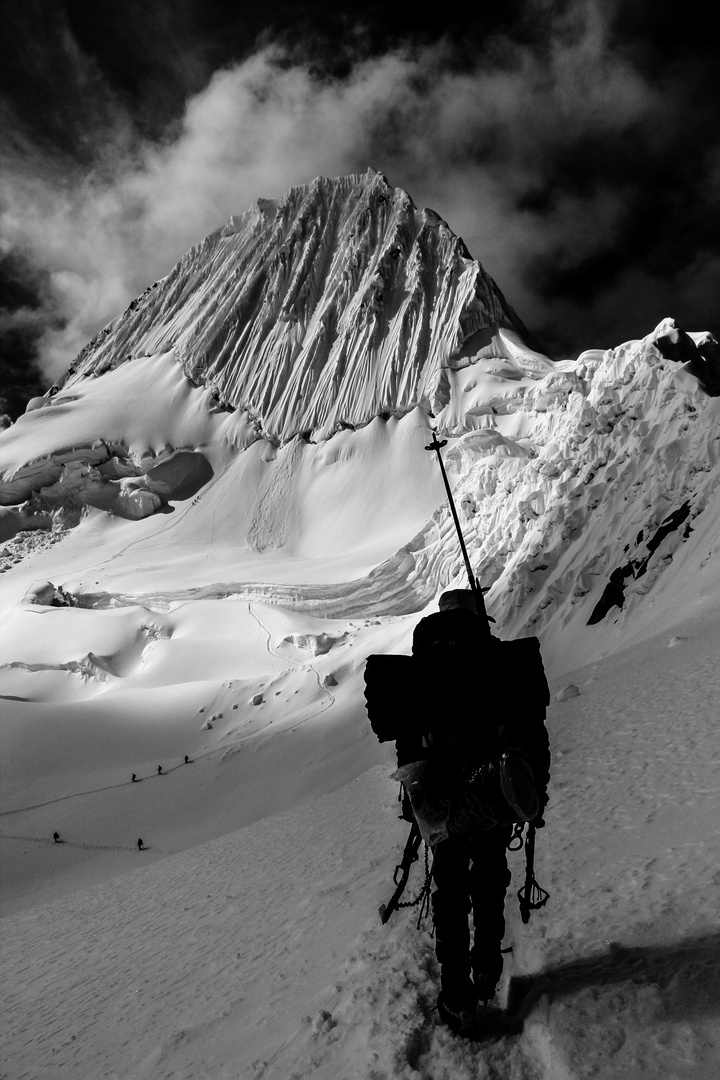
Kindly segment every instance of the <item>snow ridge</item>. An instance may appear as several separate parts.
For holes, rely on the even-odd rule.
[[[659,354],[653,333],[605,352],[593,349],[582,354],[571,370],[555,371],[527,389],[519,405],[512,404],[504,414],[464,415],[465,431],[448,451],[447,462],[459,475],[455,495],[473,565],[483,585],[491,589],[485,600],[505,636],[563,627],[576,619],[587,624],[615,570],[623,574],[624,592],[608,590],[604,613],[633,605],[649,592],[695,533],[713,535],[712,520],[720,487],[720,401],[707,396],[695,379]],[[463,571],[448,508],[443,506],[414,545],[420,552],[408,580],[429,575],[439,581],[461,580]],[[429,544],[430,531],[439,529],[443,540]],[[716,547],[710,539],[706,560]]]

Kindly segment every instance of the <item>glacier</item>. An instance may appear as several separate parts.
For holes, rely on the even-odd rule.
[[[366,910],[380,900],[398,826],[386,750],[373,741],[361,699],[364,658],[372,651],[408,652],[413,626],[444,588],[464,585],[463,562],[435,456],[425,450],[434,430],[449,442],[443,454],[472,564],[501,638],[538,634],[555,695],[550,717],[558,781],[546,832],[556,910],[535,941],[517,939],[516,969],[527,972],[581,955],[586,933],[598,950],[630,924],[639,943],[676,903],[680,880],[695,875],[686,929],[705,933],[712,904],[711,838],[716,780],[710,719],[719,592],[720,406],[710,375],[718,344],[700,327],[683,332],[670,317],[638,338],[557,362],[542,354],[494,282],[442,219],[372,170],[292,189],[282,200],[262,200],[205,239],[85,347],[61,379],[0,437],[0,733],[3,749],[0,837],[3,912],[19,933],[13,969],[21,979],[24,954],[37,948],[38,965],[54,946],[39,926],[50,909],[76,950],[78,903],[93,929],[92,958],[105,980],[92,1001],[72,999],[95,1033],[85,1065],[68,1040],[57,1059],[80,1075],[157,1075],[158,1062],[219,1076],[241,1059],[248,1075],[409,1075],[427,1053],[421,1007],[401,976],[402,960],[373,940]],[[166,882],[177,924],[191,941],[192,972],[176,957],[173,978],[183,1029],[175,1035],[172,1009],[145,1023],[131,1007],[139,1049],[125,1069],[102,1055],[102,1028],[133,976],[116,986],[102,945],[102,910],[124,936],[135,919],[144,953],[164,970],[150,928],[168,949],[173,934],[157,904]],[[268,915],[264,974],[250,935],[237,949],[263,997],[236,999],[219,1019],[202,973],[203,909],[225,939],[239,932],[230,923]],[[582,1043],[551,982],[528,1030],[533,1052],[499,1049],[496,1063],[522,1077],[575,1075]],[[280,1022],[271,998],[293,1017],[291,998],[278,991],[285,946],[297,979],[305,969],[302,942],[310,942],[309,994],[316,1019]],[[692,1039],[677,1028],[665,1050],[703,1070],[713,1033],[693,1020]],[[421,1004],[433,986],[421,938],[398,928],[387,941],[407,951]],[[428,1068],[459,1076],[478,1063],[435,1043]],[[273,843],[298,881],[292,909],[284,907],[282,878],[267,852]],[[13,1051],[22,1062],[35,1011],[29,988]],[[314,895],[338,960],[325,951],[305,906]],[[234,974],[213,946],[211,962],[231,998]],[[601,851],[609,882],[595,895],[594,850]],[[643,986],[630,1000],[655,1018],[653,992]],[[213,861],[216,855],[248,882],[245,896]],[[620,1025],[617,1002],[602,1000],[604,1028]],[[595,836],[588,808],[600,814],[613,839]],[[580,993],[574,1003],[588,1031],[593,1009]],[[376,1064],[352,1056],[357,1040],[372,1046]],[[651,751],[645,732],[658,723],[662,747]],[[684,702],[686,743],[678,744],[676,717]],[[693,842],[667,814],[678,804]],[[210,1066],[216,1030],[227,1057]],[[403,1045],[374,1013],[392,1014]],[[235,1015],[257,1029],[237,1040]],[[344,862],[337,889],[330,882],[338,851]],[[47,850],[44,841],[57,828],[66,843]],[[643,881],[647,906],[636,907],[635,881]],[[38,1071],[48,1065],[50,1049],[37,1045]],[[138,869],[137,836],[146,839],[146,862]],[[367,800],[386,798],[375,824]],[[587,1050],[590,1064],[605,1061],[600,1044]],[[132,946],[143,979],[157,979]]]

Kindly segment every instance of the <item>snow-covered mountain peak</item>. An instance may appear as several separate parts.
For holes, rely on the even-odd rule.
[[[471,257],[464,244],[433,210],[419,210],[404,190],[392,187],[381,173],[369,172],[332,179],[320,177],[308,185],[295,187],[278,201],[262,199],[190,250],[167,275],[130,304],[127,310],[85,347],[58,385],[64,389],[88,376],[100,374],[136,358],[171,352],[193,384],[209,387],[220,405],[249,412],[269,440],[282,445],[301,433],[318,441],[343,428],[362,426],[379,414],[403,415],[417,406],[434,413],[448,404],[446,368],[462,358],[476,336],[484,333],[482,348],[494,341],[496,356],[509,355],[498,336],[501,327],[523,337],[524,328],[488,274]]]

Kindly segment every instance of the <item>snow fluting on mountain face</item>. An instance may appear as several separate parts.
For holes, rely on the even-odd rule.
[[[609,687],[613,658],[663,632],[685,641],[684,620],[702,617],[706,634],[720,603],[718,551],[720,511],[720,402],[704,364],[716,345],[701,329],[687,336],[667,319],[643,338],[556,364],[528,346],[525,331],[495,285],[441,219],[371,172],[294,189],[279,203],[262,202],[204,241],[84,349],[57,387],[0,436],[0,703],[4,752],[0,825],[4,911],[11,914],[137,868],[136,838],[145,838],[148,864],[246,828],[259,846],[272,815],[299,813],[312,832],[314,798],[335,798],[389,757],[370,732],[363,704],[363,665],[371,652],[409,652],[412,628],[445,588],[466,586],[463,563],[436,456],[425,448],[437,430],[470,557],[500,638],[538,634],[555,690],[561,691],[570,672],[598,662]],[[576,826],[575,773],[561,764],[565,832]],[[425,1055],[424,1035],[405,1061],[378,1066],[378,1076],[401,1076]],[[574,1076],[573,1070],[535,1072],[515,1061],[519,1078]],[[394,858],[389,843],[372,862],[382,892],[381,868]],[[537,969],[543,956],[518,949],[518,964]],[[598,721],[599,759],[615,729]],[[710,748],[701,731],[694,740],[712,773]],[[537,1053],[552,1058],[538,1019]],[[361,985],[365,950],[349,966]],[[631,739],[626,766],[647,750]],[[312,1054],[301,1051],[299,1073],[308,1076]],[[456,673],[482,684],[488,673]],[[66,844],[45,847],[56,829]],[[617,769],[626,768],[622,750],[613,749]],[[464,1076],[458,1057],[447,1075]],[[311,1038],[328,1034],[318,1021]],[[682,773],[691,788],[692,763]]]
[[[430,210],[419,211],[405,191],[392,188],[381,174],[370,171],[363,176],[316,180],[309,186],[292,189],[280,202],[262,200],[190,251],[164,279],[151,287],[81,352],[60,385],[68,386],[91,374],[99,374],[137,357],[172,351],[189,379],[211,389],[219,405],[249,411],[267,438],[282,445],[300,433],[320,439],[341,428],[360,426],[384,411],[403,414],[418,405],[431,410],[442,407],[446,394],[444,368],[460,355],[465,341],[477,332],[523,328],[493,282],[439,216]]]

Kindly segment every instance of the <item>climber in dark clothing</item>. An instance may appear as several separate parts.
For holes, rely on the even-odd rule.
[[[412,654],[422,660],[424,734],[414,731],[395,741],[399,764],[427,759],[451,770],[459,763],[472,763],[498,748],[503,730],[513,732],[513,716],[501,697],[503,681],[498,640],[493,637],[479,591],[455,590],[441,595],[438,612],[423,618],[414,630]],[[457,830],[449,828],[445,837],[433,845],[432,904],[437,956],[441,971],[441,991],[437,1004],[442,1020],[456,1031],[471,1025],[479,1001],[488,1002],[494,995],[503,970],[502,943],[505,931],[504,902],[510,879],[506,853],[512,830],[510,824]],[[549,754],[546,733],[533,737],[538,744],[527,749],[541,761],[536,782],[543,806],[549,766]],[[473,913],[473,940],[471,945],[468,916]],[[411,808],[407,799],[404,812]]]

